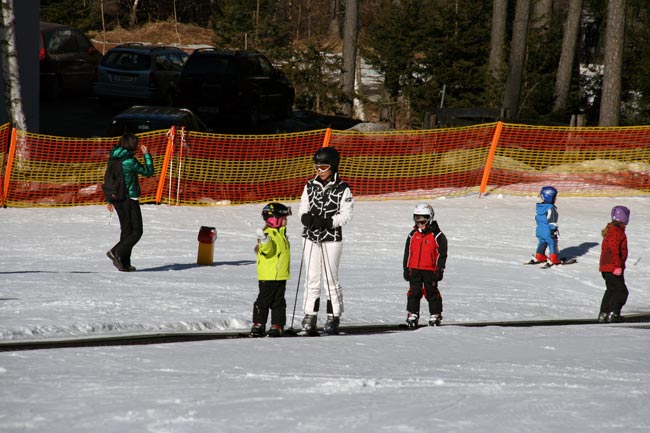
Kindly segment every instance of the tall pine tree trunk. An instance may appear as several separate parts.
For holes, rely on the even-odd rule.
[[[553,9],[553,0],[534,0],[533,2],[531,14],[531,25],[536,29],[545,32],[549,30]],[[569,0],[570,3],[573,0]]]
[[[503,107],[507,113],[507,117],[516,119],[519,115],[519,107],[522,89],[528,31],[531,0],[517,0],[512,36],[511,48],[509,60],[509,70],[504,90]]]
[[[329,35],[331,39],[336,40],[340,39],[340,20],[339,22],[340,5],[339,0],[330,0],[330,8],[329,13],[330,17],[329,30]]]
[[[603,80],[603,84],[601,94],[601,102],[599,120],[599,126],[618,126],[620,119],[622,76],[622,68],[623,58],[626,0],[609,0],[608,4],[607,19],[607,25],[605,39],[605,54]]]
[[[495,83],[500,83],[502,79],[502,73],[504,65],[504,58],[506,39],[506,27],[508,0],[493,0],[492,22],[489,59],[488,65],[488,69],[490,77]]]
[[[571,81],[571,78],[578,40],[579,35],[583,0],[570,0],[566,19],[565,23],[561,53],[556,76],[556,80],[554,94],[555,98],[553,112],[562,112],[566,110]]]
[[[342,82],[342,89],[344,97],[343,110],[344,114],[348,116],[353,116],[353,105],[355,94],[356,59],[357,55],[359,3],[358,0],[346,0],[345,5],[345,15],[343,39],[343,49],[342,53],[343,59]]]
[[[22,103],[22,96],[20,81],[19,67],[16,48],[15,29],[15,18],[13,6],[13,0],[2,0],[1,4],[2,14],[2,27],[0,30],[0,54],[2,57],[2,66],[4,77],[4,99],[12,126],[23,131],[27,131],[27,124]]]

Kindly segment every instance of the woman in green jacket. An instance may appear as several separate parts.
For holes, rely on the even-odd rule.
[[[271,309],[271,328],[268,333],[268,337],[279,337],[283,335],[283,329],[286,322],[286,303],[285,298],[286,282],[290,277],[290,245],[286,233],[287,218],[291,213],[291,209],[283,204],[274,202],[266,205],[262,212],[262,216],[266,223],[264,229],[257,229],[258,242],[255,248],[257,255],[257,271],[259,283],[259,294],[254,304],[253,315],[253,325],[251,331],[251,336],[260,337],[265,335],[265,328],[268,317],[269,309]]]
[[[128,133],[121,137],[118,145],[112,149],[110,154],[111,158],[120,159],[127,192],[127,198],[119,201],[113,200],[109,201],[107,207],[110,213],[115,209],[118,215],[121,230],[119,242],[106,253],[118,270],[125,272],[132,272],[137,269],[131,265],[131,251],[143,235],[143,226],[142,215],[139,202],[141,191],[138,179],[139,175],[150,177],[154,174],[153,160],[145,145],[139,145],[144,157],[145,165],[141,164],[133,154],[138,147],[138,139],[135,135]]]

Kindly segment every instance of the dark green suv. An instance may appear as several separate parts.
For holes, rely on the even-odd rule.
[[[179,86],[178,105],[188,107],[208,121],[224,119],[234,119],[242,121],[251,126],[256,126],[260,119],[283,119],[291,116],[295,95],[293,86],[283,73],[275,68],[265,56],[256,52],[230,51],[222,51],[212,48],[202,48],[192,53],[184,65]]]

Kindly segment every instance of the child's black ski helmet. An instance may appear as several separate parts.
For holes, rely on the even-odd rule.
[[[272,202],[264,206],[262,212],[262,216],[265,221],[272,217],[278,218],[280,217],[287,216],[291,215],[291,208],[281,203],[276,202]]]
[[[324,147],[319,149],[314,155],[313,159],[315,164],[320,165],[330,165],[332,171],[334,172],[338,170],[340,159],[340,155],[336,148],[332,147]]]

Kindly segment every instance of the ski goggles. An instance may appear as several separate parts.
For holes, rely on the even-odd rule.
[[[327,164],[315,164],[314,166],[315,170],[319,173],[322,173],[327,171],[331,169],[331,165]]]
[[[415,219],[415,223],[419,225],[420,224],[426,225],[428,223],[428,219]]]

